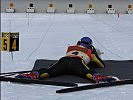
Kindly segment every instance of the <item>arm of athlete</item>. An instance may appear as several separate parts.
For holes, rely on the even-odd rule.
[[[98,55],[94,46],[92,46],[92,48],[91,61],[93,62],[99,67],[104,68],[105,66],[104,62],[102,60]]]

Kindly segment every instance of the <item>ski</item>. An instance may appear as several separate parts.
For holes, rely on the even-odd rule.
[[[0,77],[7,76],[11,76],[16,74],[27,73],[32,71],[30,70],[28,71],[23,71],[11,72],[4,73],[0,73]]]
[[[52,81],[42,80],[37,79],[35,80],[25,79],[21,79],[9,77],[0,77],[0,81],[12,82],[16,83],[29,84],[39,84],[48,85],[61,86],[74,87],[79,86],[77,84],[73,83],[59,82]]]
[[[89,85],[79,86],[71,88],[67,88],[55,91],[57,92],[55,93],[66,93],[78,91],[92,89],[104,87],[117,86],[127,84],[133,84],[133,79],[128,79],[126,80],[121,80],[113,82],[105,83],[101,83]]]
[[[0,75],[12,74],[23,73],[31,72],[31,70],[27,70],[29,71],[23,71],[11,72],[4,73],[0,73]]]

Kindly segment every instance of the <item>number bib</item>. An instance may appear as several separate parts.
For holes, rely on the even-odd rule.
[[[88,49],[80,46],[72,46],[68,47],[68,49],[66,55],[67,56],[75,56],[76,57],[77,56],[81,58],[85,61],[86,64],[90,62],[91,56],[91,50]]]

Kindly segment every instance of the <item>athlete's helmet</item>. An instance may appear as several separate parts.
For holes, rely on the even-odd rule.
[[[78,41],[78,45],[79,45],[83,46],[87,48],[91,45],[92,45],[92,39],[91,39],[88,37],[84,37],[82,38],[81,39],[79,43]]]

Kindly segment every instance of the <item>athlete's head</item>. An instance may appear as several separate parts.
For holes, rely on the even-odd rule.
[[[79,45],[83,46],[87,48],[91,45],[92,45],[92,40],[88,37],[83,37],[83,39],[82,37],[80,41],[78,41],[77,45]]]

